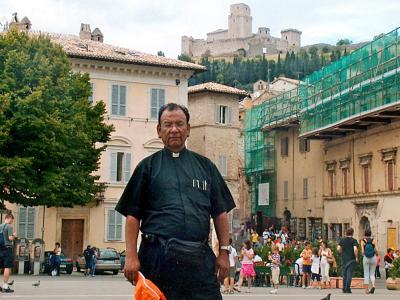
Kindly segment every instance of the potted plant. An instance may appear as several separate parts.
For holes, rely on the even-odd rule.
[[[386,281],[386,285],[387,289],[392,290],[400,290],[400,257],[394,259],[392,265],[393,263],[393,267],[389,269],[388,273],[389,277]]]

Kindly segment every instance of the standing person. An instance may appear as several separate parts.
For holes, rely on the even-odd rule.
[[[92,248],[93,255],[92,258],[92,263],[90,271],[90,275],[93,277],[95,277],[95,272],[96,268],[97,258],[99,254],[99,253],[98,249],[94,246]]]
[[[320,266],[321,268],[321,280],[324,287],[325,288],[329,287],[330,289],[331,287],[330,278],[329,276],[330,262],[333,262],[333,255],[331,249],[327,247],[327,242],[325,241],[321,241],[320,249],[319,250],[319,254],[321,258]]]
[[[223,293],[226,294],[233,294],[234,292],[234,282],[235,278],[236,266],[238,259],[237,251],[236,250],[232,245],[232,238],[230,238],[229,241],[230,246],[229,251],[229,261],[230,265],[228,277],[227,276],[224,280],[224,289]]]
[[[279,286],[280,269],[280,265],[281,257],[280,259],[279,249],[277,245],[273,245],[272,250],[273,250],[273,254],[268,257],[271,262],[272,281],[274,289],[269,292],[272,294],[277,294]]]
[[[89,276],[92,268],[93,266],[93,250],[89,244],[86,249],[85,249],[83,253],[85,261],[85,269],[84,276]]]
[[[366,229],[364,234],[364,238],[361,242],[361,249],[363,256],[364,283],[365,294],[373,294],[375,290],[375,279],[376,261],[377,245],[376,241],[371,236],[371,229]],[[370,281],[372,286],[369,290],[369,285]]]
[[[56,276],[60,276],[60,272],[61,258],[61,247],[59,242],[56,242],[55,245],[55,247],[53,251],[54,259],[54,264],[53,268],[55,268],[56,272]]]
[[[342,261],[343,283],[343,290],[342,288],[343,293],[352,293],[350,288],[353,274],[355,266],[358,261],[358,242],[353,237],[354,231],[351,227],[346,230],[346,237],[342,239],[337,247],[338,252],[341,253]]]
[[[254,250],[252,249],[250,240],[246,240],[243,242],[243,246],[241,250],[241,255],[242,259],[241,266],[242,264],[241,273],[242,277],[244,277],[247,281],[248,287],[247,292],[249,293],[251,292],[252,282],[253,277],[255,277],[256,273],[255,273],[253,260],[254,256]],[[242,279],[238,284],[238,289],[240,292],[241,285],[243,281]]]
[[[394,253],[394,249],[390,248],[387,249],[387,253],[384,257],[384,264],[386,279],[389,278],[388,275],[388,273],[389,269],[393,267],[393,262],[394,258],[393,253]]]
[[[312,250],[312,255],[311,259],[312,263],[311,268],[311,282],[310,286],[313,286],[313,282],[317,281],[317,285],[318,289],[321,289],[321,283],[320,266],[320,262],[321,260],[319,254],[319,249],[316,247],[315,246]]]
[[[186,107],[173,103],[169,103],[159,108],[157,132],[164,144],[164,148],[142,160],[136,168],[115,209],[127,217],[125,230],[126,242],[126,250],[125,277],[133,284],[139,270],[159,287],[168,299],[222,299],[219,282],[229,274],[229,231],[227,214],[235,205],[230,192],[216,166],[207,158],[186,149],[185,143],[190,132],[189,113]],[[215,256],[207,242],[210,229],[210,216],[213,220],[220,248],[218,257]],[[143,234],[139,252],[137,254],[137,243],[139,228]]]
[[[375,278],[380,279],[381,277],[380,269],[381,263],[381,258],[379,254],[380,253],[376,254],[376,265],[375,274]]]
[[[15,291],[10,288],[8,284],[12,266],[13,268],[13,242],[16,238],[16,234],[13,230],[13,228],[11,225],[14,220],[14,216],[10,213],[7,213],[5,217],[4,223],[0,225],[0,231],[2,234],[4,240],[4,244],[0,251],[0,268],[3,269],[3,284],[0,290],[4,293],[11,293]]]
[[[311,267],[312,263],[311,259],[312,253],[312,247],[310,242],[306,241],[305,243],[305,247],[302,252],[300,256],[303,258],[303,289],[308,288],[310,288]]]

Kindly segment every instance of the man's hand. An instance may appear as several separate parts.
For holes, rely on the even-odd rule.
[[[230,265],[229,263],[229,259],[228,252],[224,250],[220,250],[219,253],[219,255],[216,260],[216,265],[218,280],[221,281],[225,279],[228,275]]]
[[[124,269],[124,274],[128,281],[135,285],[137,280],[138,272],[140,269],[140,262],[137,255],[128,255],[127,253]]]

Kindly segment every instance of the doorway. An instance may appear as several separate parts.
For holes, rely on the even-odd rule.
[[[83,239],[84,219],[63,219],[62,222],[61,245],[63,252],[66,256],[76,260],[78,256],[82,254],[83,248]]]

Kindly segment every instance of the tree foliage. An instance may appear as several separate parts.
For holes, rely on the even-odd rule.
[[[308,51],[301,49],[296,53],[292,52],[288,52],[284,54],[279,53],[276,61],[271,59],[267,60],[260,56],[252,59],[247,59],[240,57],[235,57],[232,61],[220,60],[214,59],[205,54],[199,63],[207,67],[207,71],[193,76],[189,81],[190,86],[211,81],[251,91],[254,83],[258,80],[272,81],[276,77],[283,76],[295,79],[301,79],[324,66],[340,58],[342,53],[341,47],[332,47],[330,54],[327,47],[320,49],[314,46],[309,48]],[[191,61],[189,57],[182,55],[177,59]]]
[[[83,205],[91,201],[104,187],[96,181],[99,177],[92,174],[99,168],[99,159],[104,147],[95,147],[95,143],[106,143],[114,127],[104,124],[105,103],[101,102],[91,105],[87,99],[91,92],[88,74],[73,73],[67,56],[60,47],[52,44],[49,39],[41,36],[30,38],[25,34],[12,31],[0,36],[0,198],[9,202],[32,206],[41,205],[71,207],[78,204]]]

